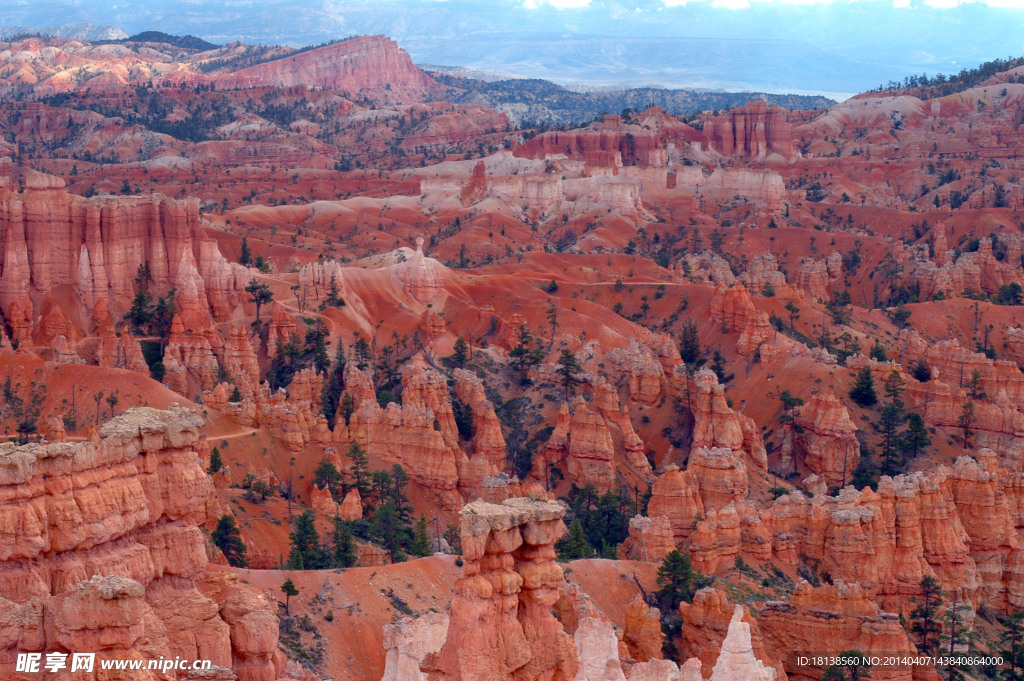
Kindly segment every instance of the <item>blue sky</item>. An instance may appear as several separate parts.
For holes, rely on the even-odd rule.
[[[81,22],[117,25],[129,34],[150,29],[198,36],[220,43],[236,40],[301,46],[350,35],[383,33],[393,37],[420,63],[442,64],[591,85],[620,84],[855,92],[910,74],[952,72],[995,58],[1024,55],[1024,0],[548,0],[116,0],[11,0],[0,3],[0,26],[40,27]]]

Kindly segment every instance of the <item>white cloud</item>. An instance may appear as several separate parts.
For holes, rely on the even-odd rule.
[[[662,5],[669,8],[684,6],[688,4],[709,3],[713,6],[726,9],[744,9],[756,4],[782,4],[795,5],[828,4],[841,0],[661,0]],[[892,0],[893,6],[897,8],[905,8],[924,5],[936,9],[948,9],[967,4],[985,4],[992,7],[1008,9],[1024,9],[1024,0]],[[874,2],[878,0],[844,0],[849,3]],[[560,0],[564,2],[572,2],[575,0]],[[533,2],[545,0],[527,0]]]
[[[542,6],[549,6],[558,9],[583,9],[590,5],[591,0],[524,0],[523,7],[527,9],[536,9]]]

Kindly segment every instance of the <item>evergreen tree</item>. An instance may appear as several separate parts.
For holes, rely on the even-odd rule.
[[[256,323],[259,324],[260,320],[260,312],[263,305],[273,300],[273,294],[268,285],[259,282],[254,276],[247,285],[244,290],[250,294],[250,301],[256,305]]]
[[[352,346],[356,361],[356,365],[358,369],[363,370],[370,366],[372,359],[372,352],[370,347],[365,338],[359,337]]]
[[[462,336],[459,336],[456,341],[453,348],[453,354],[447,358],[450,365],[461,369],[469,360],[468,349],[468,344]]]
[[[884,346],[883,346],[877,338],[874,344],[869,351],[869,357],[874,360],[882,362],[887,360],[887,354]]]
[[[866,366],[858,371],[854,384],[849,393],[851,399],[860,406],[866,408],[873,406],[878,402],[870,367]]]
[[[703,586],[705,578],[693,570],[689,556],[682,554],[677,550],[673,550],[666,556],[657,572],[657,584],[661,587],[655,594],[658,606],[662,612],[676,612],[681,601],[691,602],[696,591]]]
[[[354,412],[354,401],[352,397],[348,392],[344,392],[341,397],[339,407],[339,415],[341,415],[347,427],[351,416]]]
[[[969,646],[974,637],[966,618],[971,610],[971,606],[963,601],[955,594],[954,599],[944,613],[940,639],[944,643],[942,652],[950,657],[955,656],[959,648]],[[962,680],[966,678],[963,665],[947,664],[946,669],[946,681]]]
[[[243,265],[248,266],[252,264],[252,258],[250,249],[248,244],[247,237],[243,236],[241,243],[240,256],[240,263]]]
[[[386,501],[375,510],[372,522],[372,535],[387,552],[392,563],[405,561],[406,556],[404,547],[408,545],[411,532],[409,527],[401,522],[394,504],[390,501]]]
[[[413,535],[412,545],[410,549],[410,553],[415,556],[423,557],[431,555],[431,551],[432,543],[429,535],[427,519],[424,514],[421,513],[416,523]]]
[[[343,481],[341,472],[337,468],[327,457],[323,457],[316,468],[313,473],[313,484],[322,489],[328,489],[335,498],[339,497],[343,495],[343,491],[341,487]]]
[[[1001,674],[1004,681],[1024,681],[1024,610],[1018,610],[1007,615],[1002,621],[1004,629],[1000,636],[1000,642],[1004,647],[999,651],[1009,667],[1002,670]]]
[[[452,400],[452,404],[453,414],[459,436],[463,439],[468,440],[472,438],[474,433],[473,414],[473,410],[471,405],[456,398]]]
[[[543,351],[535,345],[535,339],[525,324],[521,324],[518,330],[517,343],[509,352],[509,356],[513,359],[513,363],[520,374],[520,383],[526,385],[529,381],[527,374],[529,368],[543,360]]]
[[[294,519],[294,529],[290,534],[291,548],[286,567],[294,570],[310,569],[319,569],[326,567],[318,533],[315,524],[315,516],[312,510],[308,509]]]
[[[881,411],[880,426],[882,437],[880,454],[881,458],[882,472],[887,475],[894,475],[902,470],[902,458],[900,454],[901,439],[899,433],[900,428],[906,420],[904,404],[901,398],[904,385],[898,371],[894,369],[885,383],[885,392],[886,398]]]
[[[392,479],[391,475],[388,471],[376,470],[371,473],[371,490],[377,501],[378,506],[383,504],[390,497],[392,486]]]
[[[357,561],[352,534],[346,522],[342,520],[340,516],[336,515],[334,519],[333,538],[333,567],[338,568],[345,568],[354,566]]]
[[[786,305],[785,308],[789,314],[790,326],[791,331],[795,332],[795,322],[800,316],[800,310],[796,303],[792,300],[789,300]]]
[[[911,631],[918,636],[918,650],[925,655],[933,655],[939,642],[938,637],[940,626],[938,614],[943,592],[939,583],[934,577],[925,576],[919,584],[922,594],[911,614]]]
[[[216,447],[212,447],[210,461],[207,470],[208,474],[213,475],[219,472],[223,466],[222,458],[219,449]]]
[[[577,518],[570,525],[567,537],[557,542],[555,546],[559,560],[566,561],[592,557],[595,552],[592,546],[588,543],[580,520]]]
[[[125,316],[138,334],[153,318],[153,311],[151,308],[150,298],[147,292],[141,290],[136,293],[129,311]]]
[[[923,383],[931,380],[931,370],[926,363],[923,358],[917,361],[911,368],[911,375],[918,381]]]
[[[300,593],[290,578],[288,578],[281,586],[282,591],[286,597],[286,605],[285,603],[286,616],[290,616],[290,597],[296,596]]]
[[[715,351],[710,369],[716,374],[719,384],[724,385],[734,378],[734,374],[726,372],[725,359],[719,346]]]
[[[219,518],[216,528],[211,534],[211,540],[221,551],[232,567],[247,567],[246,553],[247,548],[242,539],[240,531],[236,524],[233,516],[226,513]]]
[[[557,372],[561,378],[561,382],[564,389],[566,401],[580,382],[579,375],[581,368],[574,354],[569,349],[563,349],[560,354]]]
[[[412,513],[412,506],[410,500],[405,491],[410,481],[408,476],[400,464],[394,464],[391,473],[391,487],[387,495],[387,499],[392,502],[399,518],[402,522],[407,524],[411,523]]]
[[[337,307],[341,307],[345,305],[345,301],[341,297],[335,274],[332,272],[329,282],[328,292],[326,296],[326,306]]]
[[[692,366],[697,364],[701,357],[701,348],[695,321],[691,319],[688,319],[683,322],[679,345],[680,356],[685,363]]]
[[[229,398],[229,402],[236,403],[242,403],[243,397],[239,388],[237,385],[234,385],[231,395]]]
[[[362,499],[362,505],[366,506],[370,499],[370,467],[367,461],[367,453],[360,447],[358,442],[353,442],[348,451],[348,459],[351,463],[349,472],[352,477],[352,486],[359,490],[359,495]]]
[[[910,414],[907,419],[907,427],[902,436],[901,441],[901,447],[904,452],[909,454],[911,458],[916,458],[918,454],[927,448],[931,443],[928,431],[921,415],[915,412]]]
[[[975,413],[975,404],[971,399],[963,405],[961,414],[958,420],[958,425],[962,431],[963,448],[968,448],[970,445],[970,437],[974,431],[972,430]]]
[[[328,422],[328,428],[334,429],[341,398],[345,386],[344,377],[344,372],[347,359],[345,353],[343,341],[338,338],[334,364],[323,384],[321,395],[321,404],[323,412]]]
[[[168,293],[166,297],[160,297],[154,307],[151,322],[151,328],[153,333],[163,339],[169,338],[174,316],[178,313],[175,300],[176,293],[176,289],[172,288]]]

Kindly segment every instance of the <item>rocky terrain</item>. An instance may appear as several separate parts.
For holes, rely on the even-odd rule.
[[[299,52],[236,44],[210,49],[132,40],[110,44],[38,36],[0,44],[0,414],[5,432],[0,457],[0,678],[34,678],[13,668],[18,652],[99,652],[102,658],[209,658],[215,670],[130,677],[179,681],[557,679],[624,681],[851,678],[857,671],[798,661],[798,653],[912,655],[940,650],[1005,655],[1024,599],[1024,356],[1019,113],[1024,90],[1017,67],[945,94],[921,89],[867,93],[823,110],[790,110],[760,102],[679,119],[656,107],[566,127],[527,128],[419,70],[390,39],[370,36]],[[996,668],[876,664],[873,679],[993,678]]]

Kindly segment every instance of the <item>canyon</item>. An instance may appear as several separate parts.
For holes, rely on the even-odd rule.
[[[23,653],[97,652],[101,657],[210,659],[209,672],[146,672],[153,681],[471,680],[656,681],[817,680],[827,667],[797,661],[797,652],[911,655],[935,651],[940,640],[960,651],[1000,655],[1006,617],[1024,610],[1024,360],[1018,114],[1024,91],[1016,70],[954,83],[954,95],[921,88],[865,93],[823,110],[791,110],[756,100],[732,110],[673,116],[656,107],[605,115],[580,125],[527,125],[422,70],[387,36],[363,36],[305,50],[232,44],[203,51],[159,43],[99,43],[33,36],[0,42],[0,416],[0,677],[30,679],[12,666]],[[870,679],[925,681],[952,672],[941,666],[873,668]],[[932,620],[922,633],[924,598],[935,598]]]

